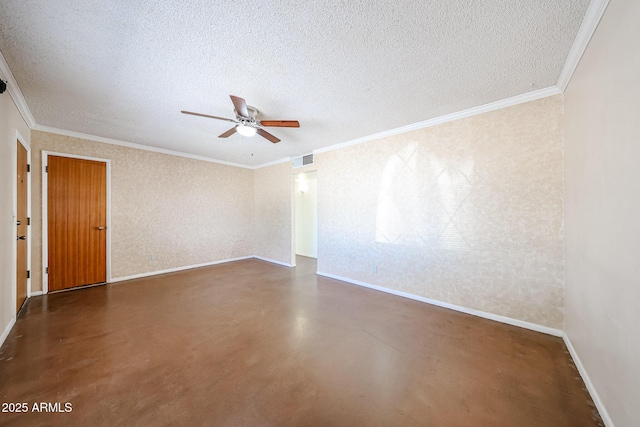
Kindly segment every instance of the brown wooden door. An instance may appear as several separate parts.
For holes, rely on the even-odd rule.
[[[48,156],[48,163],[48,290],[53,291],[106,282],[106,163],[56,156]]]
[[[27,262],[28,226],[27,210],[28,188],[28,174],[27,151],[19,141],[17,141],[17,245],[17,293],[16,312],[18,312],[24,303],[27,297],[27,281],[28,277],[27,270],[28,266]]]

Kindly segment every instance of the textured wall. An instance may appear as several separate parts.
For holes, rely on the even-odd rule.
[[[565,330],[615,426],[640,426],[640,331],[640,170],[638,163],[640,156],[640,101],[638,41],[640,37],[640,1],[618,0],[610,3],[565,93],[565,140],[566,306]]]
[[[563,204],[562,97],[555,96],[493,112],[317,155],[318,175],[318,271],[542,325],[562,329],[563,323]]]
[[[295,262],[292,252],[292,229],[293,175],[291,162],[286,162],[254,170],[254,198],[255,214],[254,255],[290,265]]]
[[[6,92],[0,96],[0,335],[3,332],[15,314],[16,301],[14,297],[15,279],[15,261],[13,253],[16,239],[16,233],[13,206],[15,188],[14,179],[17,143],[15,131],[18,130],[27,143],[30,138],[30,131],[12,100],[8,92]]]
[[[116,278],[232,258],[252,255],[253,209],[253,170],[195,160],[42,132],[34,131],[32,137],[34,246],[33,257],[33,290],[41,289],[42,248],[41,243],[41,150],[111,159],[111,194],[112,278]]]

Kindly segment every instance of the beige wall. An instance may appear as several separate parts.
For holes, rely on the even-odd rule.
[[[295,264],[294,254],[292,254],[292,227],[293,179],[291,162],[286,162],[254,170],[254,198],[255,214],[254,255],[289,265]]]
[[[610,4],[565,93],[566,126],[565,130],[566,282],[566,332],[614,424],[618,427],[637,426],[640,421],[640,238],[640,86],[640,58],[638,47],[640,36],[640,1],[614,0]]]
[[[42,132],[32,131],[33,166],[33,262],[34,290],[41,289],[42,256],[41,237],[41,150],[101,158],[111,160],[111,197],[112,279],[169,269],[252,255],[253,211],[253,170],[195,160]]]
[[[0,335],[7,327],[15,314],[16,301],[14,296],[15,280],[15,268],[14,249],[16,238],[14,203],[16,163],[16,129],[28,144],[30,140],[30,131],[15,105],[8,91],[0,95]]]
[[[317,155],[318,185],[318,271],[420,296],[558,329],[563,327],[563,205],[562,96],[555,96],[501,110]]]

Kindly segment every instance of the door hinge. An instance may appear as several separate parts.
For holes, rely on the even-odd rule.
[[[49,274],[49,269],[47,266],[45,269],[45,273],[48,274]]]
[[[30,164],[27,164],[27,172],[30,172]]]
[[[27,279],[31,278],[30,277],[30,272],[28,269],[27,274]]]
[[[45,172],[48,173],[48,166],[45,167]]]
[[[28,217],[27,220],[27,225],[31,225],[30,221],[30,217]]]

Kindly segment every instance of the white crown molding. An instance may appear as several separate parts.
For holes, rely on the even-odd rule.
[[[388,288],[370,284],[365,282],[318,271],[316,274],[322,276],[352,284],[365,287],[394,295],[399,296],[464,313],[511,325],[562,338],[563,334],[561,330],[499,315],[436,300]]]
[[[0,51],[0,79],[7,81],[7,89],[21,115],[29,128],[33,128],[36,124],[35,120],[17,83],[2,53]]]
[[[613,422],[594,386],[587,372],[569,338],[565,331],[562,335],[562,337],[577,368],[598,411],[606,427],[614,427]]]
[[[411,131],[441,124],[485,113],[559,94],[564,92],[608,5],[609,0],[592,0],[589,6],[556,85],[487,104],[374,134],[320,148],[312,151],[314,155],[339,149]],[[127,147],[231,166],[254,170],[290,161],[292,158],[284,158],[254,166],[219,160],[211,158],[172,150],[164,149],[71,131],[36,124],[23,95],[3,56],[0,51],[0,77],[7,81],[8,90],[26,123],[31,129]]]
[[[232,162],[224,161],[202,156],[171,150],[165,149],[139,144],[103,137],[72,131],[46,126],[36,124],[32,129],[33,130],[56,134],[93,141],[136,149],[164,154],[219,164],[247,169],[253,169],[254,167]]]
[[[165,154],[213,163],[253,170],[292,161],[290,157],[280,159],[254,166],[231,162],[216,159],[172,150],[165,149],[108,138],[72,131],[46,126],[36,124],[31,128],[34,130],[61,135],[120,146]]]
[[[30,129],[45,132],[78,138],[115,145],[176,156],[186,158],[220,164],[247,169],[257,169],[289,161],[291,161],[291,158],[285,158],[255,166],[253,166],[220,160],[207,157],[172,150],[164,149],[108,138],[67,130],[37,124],[17,83],[2,53],[0,51],[0,79],[7,81],[7,89],[21,115]]]
[[[557,81],[556,86],[561,92],[565,91],[573,74],[577,67],[608,5],[609,0],[592,0],[588,8],[563,68]]]
[[[292,158],[291,157],[288,157],[284,158],[265,163],[255,166],[249,167],[252,169],[259,169],[279,164],[288,162],[292,162]]]
[[[561,92],[556,86],[552,86],[501,100],[480,106],[441,116],[431,119],[400,127],[367,136],[317,149],[313,151],[313,155],[340,149],[370,141],[388,137],[411,131],[429,127],[457,120],[489,112],[555,95],[561,94]]]

